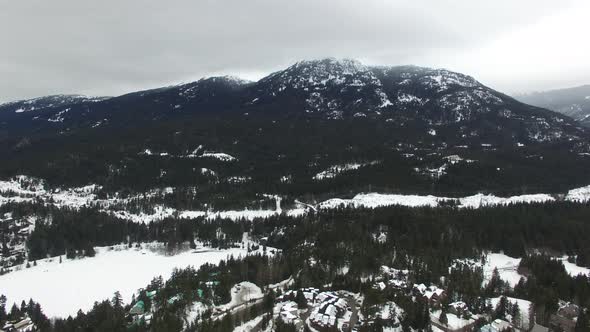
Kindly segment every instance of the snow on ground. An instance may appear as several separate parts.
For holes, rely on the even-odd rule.
[[[225,153],[210,152],[206,152],[199,156],[201,158],[212,158],[217,159],[221,161],[225,161],[228,162],[237,160],[236,158],[230,155]]]
[[[573,263],[568,262],[567,257],[560,258],[567,272],[570,276],[576,276],[580,274],[584,274],[585,275],[590,276],[590,270],[589,268],[581,267]]]
[[[399,205],[412,207],[423,206],[429,206],[433,207],[438,206],[439,198],[434,196],[401,195],[400,195],[370,193],[366,194],[359,194],[350,199],[342,199],[336,198],[330,199],[319,204],[319,209],[327,209],[336,208],[343,205],[355,207],[362,207],[373,208],[386,206]]]
[[[488,253],[483,268],[484,278],[483,285],[487,284],[491,279],[494,269],[497,268],[501,279],[507,282],[512,287],[516,286],[523,275],[519,274],[517,270],[521,260],[521,258],[513,258],[501,253]],[[562,262],[568,274],[572,276],[576,276],[580,274],[584,274],[590,276],[590,268],[582,267],[568,261],[566,256],[555,258]],[[456,260],[457,263],[464,263],[473,267],[480,267],[482,266],[481,262],[470,259]]]
[[[516,286],[522,276],[517,271],[519,265],[521,260],[520,258],[513,258],[508,256],[501,253],[489,253],[486,258],[486,262],[483,268],[484,278],[484,283],[489,282],[492,276],[494,269],[497,268],[501,279],[505,281],[512,287]]]
[[[520,311],[521,321],[521,325],[527,330],[530,326],[530,314],[529,316],[530,308],[532,303],[526,300],[509,297],[506,297],[509,303],[513,305],[517,303]],[[496,308],[500,300],[500,297],[490,299],[492,307]]]
[[[569,201],[584,203],[590,201],[590,185],[588,186],[587,186],[570,190],[568,192],[565,199]]]
[[[313,178],[313,180],[319,181],[333,178],[342,173],[358,169],[365,166],[378,164],[380,161],[372,161],[367,163],[349,163],[340,165],[336,165],[332,166],[325,170],[321,172],[316,174]]]
[[[450,330],[457,330],[462,328],[473,323],[475,321],[473,318],[469,319],[461,318],[456,315],[451,313],[446,314],[448,322],[447,324]],[[431,321],[436,322],[442,325],[439,321],[439,319],[441,312],[440,310],[438,310],[430,312]]]
[[[188,307],[185,313],[185,318],[184,316],[185,322],[184,327],[186,328],[189,324],[187,323],[192,323],[205,312],[209,309],[209,307],[203,303],[198,301],[195,301],[192,305]]]
[[[343,205],[347,206],[371,208],[396,205],[410,207],[420,207],[424,206],[437,207],[442,203],[456,202],[459,208],[475,208],[523,203],[531,203],[550,202],[556,200],[552,196],[545,194],[522,195],[505,198],[489,195],[479,194],[461,198],[457,198],[439,197],[430,195],[426,196],[390,194],[369,193],[365,194],[358,194],[351,199],[347,199],[333,198],[320,203],[319,208],[326,209],[336,208]]]
[[[233,286],[231,290],[231,301],[225,304],[216,307],[216,311],[224,312],[230,310],[254,300],[262,299],[264,295],[261,289],[255,284],[247,281],[243,281]]]
[[[247,332],[251,331],[262,322],[263,316],[259,316],[249,321],[244,323],[241,325],[236,327],[233,331],[236,332]]]
[[[459,199],[460,203],[460,207],[471,208],[478,208],[484,206],[491,206],[506,205],[524,203],[534,203],[551,202],[556,200],[552,196],[545,194],[538,194],[524,195],[514,196],[506,198],[498,197],[491,195],[476,194],[472,196],[461,198]]]
[[[165,280],[170,277],[173,269],[191,266],[197,268],[205,263],[216,264],[230,256],[246,256],[247,249],[235,248],[223,250],[200,247],[195,250],[187,251],[171,256],[160,254],[154,250],[149,250],[146,245],[144,249],[130,249],[119,247],[115,250],[111,250],[107,247],[96,248],[96,257],[71,260],[64,258],[60,265],[58,258],[37,261],[37,266],[32,266],[0,276],[0,293],[7,296],[10,308],[13,302],[19,303],[23,300],[27,301],[31,298],[42,304],[44,312],[50,317],[64,317],[68,315],[75,315],[79,308],[85,311],[91,309],[95,301],[111,298],[115,291],[120,291],[125,302],[129,303],[133,294],[140,288],[146,287],[154,277],[161,275]]]
[[[298,205],[295,209],[281,210],[280,205],[280,197],[276,195],[264,195],[276,199],[278,207],[274,210],[252,210],[248,209],[231,211],[181,211],[161,205],[156,206],[150,211],[144,211],[137,213],[131,213],[120,208],[127,203],[174,192],[174,188],[156,189],[125,198],[121,198],[116,192],[107,199],[98,199],[97,194],[102,187],[93,184],[77,188],[63,188],[48,189],[43,180],[25,176],[17,176],[5,181],[0,181],[0,206],[12,202],[29,202],[38,201],[58,207],[67,207],[77,209],[84,207],[97,207],[102,211],[122,219],[138,222],[148,222],[176,216],[183,218],[207,217],[207,219],[226,218],[234,220],[262,218],[267,218],[285,213],[292,217],[299,217],[317,208],[324,209],[333,209],[341,206],[373,208],[396,205],[410,207],[436,207],[450,203],[453,203],[460,208],[475,208],[522,203],[535,203],[555,201],[555,198],[547,194],[520,195],[505,198],[492,195],[478,194],[461,198],[453,198],[432,196],[368,193],[358,194],[351,199],[334,198],[321,202],[316,206],[295,201]],[[582,203],[590,201],[590,186],[569,190],[565,200]]]
[[[257,218],[267,218],[280,214],[273,210],[251,210],[245,209],[247,210],[235,211],[223,211],[215,212],[208,214],[207,219],[211,220],[212,219],[221,218],[234,220],[238,220],[245,219],[251,221]]]

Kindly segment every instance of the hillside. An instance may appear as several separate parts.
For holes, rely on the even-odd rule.
[[[465,196],[483,191],[504,195],[543,192],[561,192],[587,184],[590,180],[586,171],[590,165],[589,132],[567,117],[547,110],[527,105],[483,85],[470,76],[444,70],[411,66],[371,67],[354,60],[324,59],[300,62],[253,83],[232,77],[211,77],[191,83],[132,93],[113,98],[55,97],[0,105],[0,152],[6,157],[0,168],[0,176],[5,179],[24,174],[47,180],[53,185],[82,186],[98,183],[110,191],[121,190],[142,191],[156,187],[199,187],[197,195],[211,201],[238,202],[239,207],[263,193],[278,193],[292,197],[316,196],[322,198],[373,190],[388,192]]]
[[[590,126],[590,85],[586,85],[577,87],[538,92],[516,96],[516,99],[526,103],[558,112],[568,116],[585,126]]]

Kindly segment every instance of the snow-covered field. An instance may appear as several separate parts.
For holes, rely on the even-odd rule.
[[[567,261],[567,257],[563,257],[559,260],[561,260],[567,272],[570,276],[576,276],[580,274],[584,274],[585,275],[590,276],[590,270],[589,268],[581,267],[575,264],[571,263]]]
[[[516,286],[522,276],[517,271],[519,265],[521,260],[520,258],[513,258],[508,256],[501,253],[491,253],[487,255],[486,262],[483,269],[484,275],[484,282],[487,283],[491,279],[494,269],[497,268],[501,279],[505,281],[512,287]]]
[[[262,299],[264,295],[263,294],[261,288],[255,284],[250,282],[245,281],[237,284],[232,287],[231,292],[231,301],[215,308],[223,312],[233,309],[254,300]]]
[[[520,278],[525,276],[518,273],[518,267],[522,258],[514,258],[501,253],[488,253],[486,256],[485,264],[482,265],[480,261],[469,259],[458,260],[457,262],[466,264],[477,267],[482,267],[484,276],[483,286],[485,286],[491,279],[494,269],[497,268],[500,278],[504,281],[508,283],[511,287],[515,287],[519,283]],[[562,262],[567,272],[571,276],[576,276],[580,274],[584,274],[590,276],[590,268],[581,267],[567,261],[567,256],[555,258]]]
[[[492,195],[476,194],[476,195],[459,198],[438,197],[430,195],[426,196],[370,193],[359,194],[350,199],[333,198],[320,203],[319,207],[323,209],[329,209],[338,207],[343,205],[353,207],[359,207],[372,208],[396,205],[410,207],[421,207],[425,206],[432,207],[437,207],[444,204],[454,203],[460,208],[477,208],[489,206],[502,206],[520,203],[538,203],[555,201],[555,198],[546,194],[538,194],[514,196],[505,198]]]
[[[219,250],[202,247],[170,256],[166,256],[148,248],[140,249],[127,249],[120,246],[110,251],[108,247],[96,248],[97,253],[95,257],[71,260],[66,259],[60,264],[58,258],[38,261],[36,265],[0,276],[0,294],[7,295],[9,308],[15,302],[27,301],[31,298],[42,305],[44,312],[50,317],[64,317],[75,314],[80,309],[86,311],[92,308],[94,301],[111,298],[115,291],[119,291],[127,304],[133,295],[139,289],[147,286],[153,277],[162,276],[166,281],[175,268],[184,268],[190,266],[197,268],[205,263],[216,264],[230,256],[243,256],[247,254],[247,249],[236,248]]]

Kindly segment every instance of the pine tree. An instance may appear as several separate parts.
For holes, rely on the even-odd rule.
[[[582,309],[581,307],[579,316],[578,316],[574,331],[577,332],[589,332],[590,330],[590,326],[588,322],[588,319],[586,311],[583,307]]]
[[[448,325],[448,320],[446,310],[443,308],[439,317],[439,319],[440,323],[446,326]]]
[[[6,306],[7,299],[6,296],[2,295],[0,295],[0,323],[4,322],[5,321],[7,317]]]
[[[521,316],[520,309],[517,301],[512,307],[511,316],[512,314],[512,322],[515,326],[520,327],[521,325]]]
[[[116,309],[118,309],[122,308],[122,302],[123,304],[122,297],[119,291],[116,291],[114,294],[111,302],[113,307]]]
[[[299,309],[303,309],[307,308],[307,299],[306,299],[304,294],[303,291],[299,290],[298,289],[297,294],[295,301],[297,304]]]

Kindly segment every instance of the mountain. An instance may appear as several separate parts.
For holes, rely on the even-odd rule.
[[[525,193],[531,190],[562,192],[589,180],[586,169],[590,166],[589,131],[566,116],[521,102],[485,86],[470,76],[446,70],[409,66],[367,66],[353,59],[327,59],[302,61],[253,83],[229,76],[205,78],[194,82],[132,93],[111,98],[55,97],[0,105],[0,153],[4,156],[0,176],[7,178],[22,174],[37,176],[56,185],[82,186],[92,182],[113,189],[145,190],[157,186],[198,186],[203,199],[247,201],[264,192],[286,192],[295,197],[360,191],[377,188],[388,191],[445,195],[461,195],[484,191],[500,193]],[[23,111],[23,105],[36,105]]]
[[[581,124],[588,127],[590,126],[590,84],[578,87],[538,92],[516,96],[517,99],[529,104],[549,109],[561,113],[570,117],[577,121]]]
[[[254,83],[231,77],[213,77],[186,84],[132,93],[114,98],[88,98],[76,96],[55,96],[0,105],[0,131],[8,132],[67,131],[107,126],[121,127],[183,116],[189,114],[217,114],[221,112],[246,113],[262,113],[280,117],[291,116],[331,119],[366,117],[388,121],[401,125],[408,123],[439,127],[452,126],[458,135],[512,136],[513,141],[551,141],[577,138],[582,132],[568,118],[537,108],[526,105],[481,84],[472,77],[442,69],[433,69],[411,66],[389,67],[370,67],[349,59],[329,59],[301,61],[286,69],[272,74]]]

